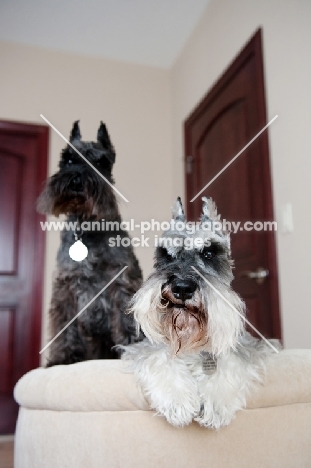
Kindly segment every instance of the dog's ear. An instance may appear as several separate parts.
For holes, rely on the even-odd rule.
[[[217,214],[217,208],[215,203],[212,198],[202,197],[203,204],[202,207],[202,214],[200,219],[201,223],[208,222],[212,222],[213,228],[215,231],[225,239],[228,249],[230,254],[230,243],[231,245],[230,236],[230,232],[223,228],[220,214]]]
[[[220,216],[217,212],[217,208],[215,202],[211,199],[213,198],[202,197],[203,204],[202,207],[202,212],[201,221],[205,221],[209,220],[214,221],[220,221]]]
[[[70,142],[72,142],[74,140],[81,140],[81,135],[79,125],[79,120],[78,120],[74,122],[70,136]]]
[[[172,209],[172,217],[174,220],[185,221],[185,215],[180,197],[178,197]]]
[[[111,155],[109,159],[112,164],[115,162],[115,151],[110,139],[107,129],[106,125],[101,121],[100,126],[98,130],[97,137],[98,142],[102,145],[104,149],[108,150],[111,154]]]

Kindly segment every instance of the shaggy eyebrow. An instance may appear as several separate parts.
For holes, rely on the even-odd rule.
[[[200,253],[204,251],[205,249],[209,250],[208,249],[218,252],[216,253],[224,253],[225,251],[224,247],[218,242],[214,242],[209,239],[208,240],[210,241],[210,245],[204,245],[203,243],[203,246],[199,248],[196,248],[194,249]]]

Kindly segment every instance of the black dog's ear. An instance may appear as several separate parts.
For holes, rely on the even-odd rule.
[[[103,146],[103,148],[107,150],[112,153],[113,157],[111,162],[114,163],[115,161],[115,151],[110,139],[107,129],[105,124],[101,121],[100,126],[98,130],[97,137],[98,142]]]
[[[74,140],[81,140],[81,135],[79,125],[79,120],[78,120],[74,122],[70,136],[70,142],[72,142]]]

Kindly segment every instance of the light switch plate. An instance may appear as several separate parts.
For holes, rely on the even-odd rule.
[[[293,221],[293,214],[292,205],[291,203],[287,203],[282,206],[282,218],[281,216],[282,224],[282,232],[285,233],[289,233],[293,232],[294,228]]]

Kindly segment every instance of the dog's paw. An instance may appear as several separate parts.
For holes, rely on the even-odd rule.
[[[194,420],[202,426],[214,429],[219,429],[228,425],[229,425],[235,416],[235,411],[231,410],[227,407],[217,408],[211,405],[205,404],[200,413]]]
[[[188,425],[192,422],[194,417],[196,413],[196,409],[190,405],[191,406],[181,406],[170,404],[167,408],[162,407],[157,409],[157,413],[164,416],[168,422],[172,425],[176,427],[182,427]]]
[[[150,399],[151,407],[157,411],[157,413],[163,415],[170,424],[177,427],[186,426],[192,422],[194,417],[199,413],[201,405],[200,397],[193,381],[182,381],[183,385],[177,385],[177,379],[175,375],[175,382],[171,381],[171,385],[160,389],[159,386],[155,392],[154,388],[149,394],[151,398]]]
[[[186,386],[183,388],[173,388],[169,391],[163,392],[158,389],[149,393],[149,399],[151,408],[156,410],[157,414],[164,416],[171,425],[178,427],[182,427],[191,423],[200,410],[200,399],[196,389],[188,388]]]

